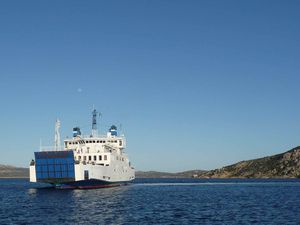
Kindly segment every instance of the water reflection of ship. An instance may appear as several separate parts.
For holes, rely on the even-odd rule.
[[[114,210],[125,203],[129,193],[129,191],[132,186],[123,186],[121,187],[97,189],[86,191],[76,189],[58,190],[53,191],[54,187],[32,188],[28,189],[28,193],[30,196],[30,201],[38,203],[35,207],[42,209],[46,212],[57,215],[61,217],[61,221],[65,224],[75,224],[88,223],[94,224],[96,220],[98,224],[124,224],[125,222],[124,214],[120,213],[119,214]],[[55,223],[60,220],[57,216],[47,218],[47,224]]]

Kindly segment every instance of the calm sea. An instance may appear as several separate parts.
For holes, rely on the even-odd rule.
[[[200,179],[138,179],[131,185],[115,188],[87,190],[58,190],[46,188],[42,188],[23,179],[0,179],[0,224],[140,224],[261,224],[300,224],[300,180],[242,180],[234,179],[228,180],[218,179],[214,180]]]

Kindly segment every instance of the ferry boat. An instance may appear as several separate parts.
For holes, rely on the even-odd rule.
[[[111,187],[123,185],[135,179],[135,171],[131,164],[127,155],[125,152],[126,140],[124,135],[118,135],[117,128],[114,124],[111,126],[106,135],[98,135],[97,126],[97,118],[98,112],[93,109],[92,116],[92,131],[90,135],[86,136],[82,135],[79,127],[73,128],[73,137],[64,139],[63,148],[60,144],[60,121],[56,120],[55,131],[55,146],[51,147],[40,147],[40,151],[34,152],[34,158],[30,164],[30,182],[38,182],[51,184],[53,187],[62,189],[69,188],[77,188],[81,189]]]

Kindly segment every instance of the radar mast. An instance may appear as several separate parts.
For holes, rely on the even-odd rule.
[[[92,114],[92,137],[96,137],[98,135],[97,124],[97,117],[98,111],[97,113],[96,109],[93,109]]]

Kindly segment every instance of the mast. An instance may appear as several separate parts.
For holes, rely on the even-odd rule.
[[[96,137],[98,132],[97,131],[97,115],[98,113],[95,108],[92,113],[92,137]]]
[[[57,119],[55,125],[55,151],[61,150],[60,149],[60,132],[59,130],[61,125],[59,119]]]

